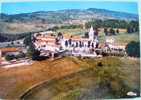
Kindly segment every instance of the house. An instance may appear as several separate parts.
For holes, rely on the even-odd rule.
[[[7,54],[11,54],[9,53],[14,54],[12,53],[16,54],[22,50],[19,48],[10,47],[8,48],[0,48],[0,57],[3,57]]]

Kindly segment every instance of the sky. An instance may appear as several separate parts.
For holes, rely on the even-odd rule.
[[[52,11],[66,9],[79,9],[96,8],[105,9],[115,11],[127,12],[128,13],[138,14],[138,4],[135,2],[110,2],[112,1],[107,2],[103,2],[89,1],[82,2],[80,1],[67,1],[69,2],[65,1],[43,1],[41,2],[7,2],[1,3],[1,9],[0,13],[12,14],[27,13],[39,11]]]

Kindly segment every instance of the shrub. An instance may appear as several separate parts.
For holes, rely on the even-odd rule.
[[[97,66],[102,67],[103,65],[103,63],[102,62],[98,62]]]
[[[14,55],[6,55],[5,58],[7,61],[10,61],[16,58],[15,57]]]
[[[138,42],[133,41],[129,43],[128,43],[126,47],[126,51],[128,55],[128,56],[135,57],[140,57],[140,43]]]
[[[23,53],[21,53],[16,56],[17,60],[19,58],[23,58],[27,56]]]

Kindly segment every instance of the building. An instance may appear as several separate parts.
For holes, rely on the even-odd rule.
[[[19,48],[10,47],[8,48],[0,48],[0,60],[2,57],[6,57],[4,56],[8,54],[9,55],[10,54],[15,55],[20,54],[18,53],[22,50]]]
[[[75,56],[75,54],[80,55],[93,54],[97,55],[96,54],[94,51],[94,49],[98,47],[98,42],[100,42],[96,39],[94,39],[94,32],[93,27],[91,27],[89,33],[89,38],[83,38],[80,36],[69,36],[71,37],[66,36],[61,33],[57,33],[59,34],[55,36],[48,33],[48,34],[37,33],[34,35],[35,39],[34,46],[35,44],[36,49],[43,53],[43,54],[47,53],[45,54],[49,55],[49,53],[58,53],[63,50],[66,51],[66,50]]]
[[[41,53],[41,55],[45,55],[47,56],[52,55],[54,57],[53,55],[55,54],[57,54],[63,51],[67,51],[69,55],[77,56],[90,57],[95,57],[97,56],[96,49],[98,50],[98,49],[106,51],[108,50],[113,51],[125,51],[125,46],[118,45],[116,44],[114,39],[112,38],[106,38],[105,45],[100,47],[98,37],[98,33],[96,34],[94,33],[99,31],[96,30],[95,31],[91,25],[90,31],[89,29],[88,37],[86,38],[79,36],[68,36],[61,34],[63,33],[58,33],[57,35],[53,35],[49,33],[41,32],[43,33],[38,33],[34,34],[35,40],[34,44],[36,49],[40,51]]]
[[[90,30],[88,34],[89,34],[89,38],[92,42],[94,39],[94,31],[92,25],[90,29]]]

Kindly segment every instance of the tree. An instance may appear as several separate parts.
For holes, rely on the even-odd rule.
[[[30,34],[26,36],[24,40],[24,44],[28,47],[27,54],[27,56],[33,60],[39,59],[38,58],[40,54],[41,53],[37,50],[36,50],[32,41],[34,41],[34,36],[33,38],[31,32]]]
[[[119,28],[125,28],[128,29],[126,28],[131,27],[135,28],[135,31],[138,31],[139,29],[139,22],[137,21],[130,21],[130,22],[123,20],[109,19],[107,20],[93,20],[86,23],[86,28],[90,28],[91,26],[99,28],[100,27],[104,27]]]
[[[40,51],[36,50],[33,44],[31,45],[30,45],[27,51],[27,56],[33,60],[37,60],[40,59]]]
[[[28,46],[27,51],[27,57],[32,58],[33,53],[35,50],[33,45],[32,44]]]
[[[56,26],[54,27],[47,30],[57,31],[56,30],[60,28]]]
[[[112,28],[111,27],[109,31],[110,35],[115,35],[115,30]]]
[[[119,29],[117,29],[116,32],[117,33],[119,34]]]
[[[27,56],[33,60],[40,60],[40,51],[36,50],[34,45],[32,41],[35,41],[35,38],[31,36],[33,35],[31,34],[30,34],[25,38],[24,43],[28,48],[27,52]]]
[[[87,38],[89,38],[88,32],[86,32],[84,37]]]
[[[7,61],[10,61],[16,58],[15,57],[14,55],[6,55],[5,58]]]
[[[32,43],[32,37],[31,33],[27,35],[24,40],[24,44],[27,46],[31,45]]]
[[[106,36],[108,35],[108,31],[107,28],[104,28],[105,37]]]
[[[65,44],[65,46],[68,47],[68,41],[66,39]]]
[[[40,60],[40,51],[36,50],[33,51],[32,60]]]
[[[128,26],[127,29],[127,33],[132,33],[132,31],[131,27]]]
[[[135,21],[130,21],[130,23],[129,23],[132,28],[133,32],[135,32],[139,31],[139,22]]]
[[[137,21],[130,21],[127,26],[127,32],[130,33],[136,32],[139,31],[139,22]]]
[[[61,39],[63,38],[63,35],[60,31],[57,35],[58,38]]]
[[[129,43],[128,43],[126,47],[126,51],[128,55],[128,56],[135,57],[140,57],[140,43],[138,42],[133,41]]]

